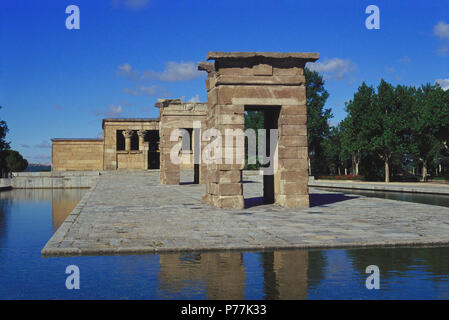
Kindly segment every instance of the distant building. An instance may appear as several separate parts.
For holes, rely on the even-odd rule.
[[[181,124],[191,134],[194,119],[204,120],[206,112],[206,103],[183,103],[178,99],[165,100],[161,99],[156,105],[160,111],[160,118],[108,118],[102,120],[103,134],[104,139],[74,138],[52,138],[52,171],[92,171],[115,170],[144,170],[160,168],[160,130],[164,128],[174,129]],[[192,143],[189,150],[183,150],[183,158],[193,159]],[[193,167],[193,161],[188,164],[186,160],[180,167]]]

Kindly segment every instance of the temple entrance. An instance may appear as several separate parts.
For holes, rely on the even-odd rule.
[[[307,133],[306,82],[304,71],[306,63],[316,61],[320,56],[316,53],[239,52],[208,52],[207,59],[215,62],[200,62],[198,68],[207,72],[206,88],[208,92],[207,127],[217,129],[223,137],[228,129],[244,129],[244,111],[255,107],[267,112],[264,116],[264,128],[279,128],[277,145],[269,147],[275,150],[274,161],[278,167],[276,173],[265,174],[263,178],[263,199],[267,202],[274,202],[283,207],[298,208],[309,206],[307,165]],[[207,172],[206,190],[203,200],[213,206],[223,208],[245,208],[242,183],[242,171],[244,163],[235,164],[223,163],[210,163],[206,166]],[[232,149],[226,146],[227,150],[223,158],[229,159]],[[240,154],[245,152],[242,145],[233,148]]]
[[[181,157],[182,161],[180,165],[180,184],[199,184],[200,176],[199,167],[199,160],[200,152],[199,147],[200,131],[192,128],[183,128],[182,147],[181,153]]]
[[[145,135],[145,141],[149,142],[148,157],[148,169],[159,169],[160,167],[160,160],[159,139],[159,131],[157,130],[148,130]]]
[[[277,166],[278,156],[277,150],[278,140],[273,136],[274,145],[270,145],[271,133],[270,129],[278,129],[278,122],[281,106],[245,106],[245,130],[246,134],[245,143],[245,170],[242,179],[243,192],[245,207],[250,207],[263,204],[271,204],[275,202],[275,179],[277,175],[274,168]],[[254,130],[256,139],[251,139],[247,129]],[[265,149],[258,148],[264,143],[258,139],[265,139]],[[272,159],[273,163],[269,162],[269,157],[273,152]],[[258,130],[265,129],[265,135]],[[260,171],[265,170],[265,174],[261,176]],[[271,165],[272,170],[268,170]],[[256,155],[252,154],[256,151]],[[252,146],[249,144],[256,144]]]
[[[194,164],[200,162],[199,157],[195,162],[195,156],[200,157],[200,139],[199,130],[206,127],[206,121],[207,103],[185,103],[178,99],[160,99],[155,106],[159,108],[160,116],[161,159],[160,176],[161,184],[170,184],[174,185],[181,184],[204,183],[203,166]],[[175,149],[180,152],[176,156],[177,160],[174,162],[170,153]],[[181,141],[181,149],[178,143]]]

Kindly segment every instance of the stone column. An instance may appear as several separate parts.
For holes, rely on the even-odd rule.
[[[143,151],[148,150],[147,145],[144,141],[144,140],[147,130],[138,130],[137,132],[139,139],[139,150]]]
[[[170,153],[172,149],[180,140],[176,141],[170,141],[170,135],[173,129],[174,128],[164,127],[161,123],[160,132],[160,184],[176,185],[180,183],[180,165],[173,163],[170,157]]]
[[[122,133],[125,139],[125,149],[126,151],[130,151],[131,149],[131,138],[133,134],[133,131],[131,130],[124,130]]]
[[[212,196],[212,205],[223,208],[244,208],[242,177],[242,170],[244,166],[244,157],[245,153],[244,144],[244,105],[226,104],[228,105],[215,105],[215,128],[221,132],[222,138],[222,154],[221,163],[212,166],[211,171],[211,177],[209,181],[209,191]],[[240,160],[237,155],[241,155]]]
[[[307,159],[308,155],[307,134],[307,115],[306,104],[302,105],[286,105],[282,106],[278,122],[279,124],[279,150],[278,148],[279,166],[278,170],[279,178],[279,188],[276,193],[276,203],[284,207],[291,207],[296,208],[309,206],[308,185],[308,164]],[[305,102],[305,87],[301,86],[298,90],[299,94],[303,96]]]
[[[221,157],[219,158],[214,154],[214,161],[206,164],[203,170],[206,192],[202,200],[213,206],[224,208],[243,208],[244,204],[242,182],[242,170],[244,166],[244,158],[242,163],[237,163],[237,153],[244,154],[244,139],[242,146],[237,147],[237,140],[245,137],[232,137],[228,134],[233,143],[232,147],[226,147],[226,142],[227,130],[240,130],[242,134],[244,130],[244,105],[237,105],[232,103],[232,101],[218,101],[219,89],[216,85],[216,76],[214,65],[210,63],[200,63],[197,69],[208,71],[208,77],[206,84],[206,88],[208,92],[208,108],[206,120],[206,128],[212,128],[216,129],[220,132],[222,141],[221,147]],[[202,147],[205,146],[212,142],[208,140],[202,140]]]

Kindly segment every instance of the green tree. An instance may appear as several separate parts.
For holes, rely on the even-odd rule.
[[[341,143],[341,130],[340,125],[336,127],[331,127],[328,137],[324,141],[324,152],[327,165],[328,163],[329,172],[332,174],[340,174],[340,170],[342,161],[341,154],[342,156],[341,148],[342,150]]]
[[[428,172],[429,165],[433,162],[435,158],[441,157],[445,144],[447,145],[449,121],[449,102],[448,93],[443,90],[437,85],[426,84],[417,89],[415,102],[413,105],[410,122],[410,152],[416,163],[422,164],[422,181],[426,181]]]
[[[245,113],[245,129],[253,129],[256,134],[256,151],[258,147],[258,129],[264,129],[264,111],[249,111]],[[255,164],[248,164],[249,160],[255,160],[253,159],[249,159],[248,150],[248,139],[245,139],[245,169],[248,170],[259,169],[261,165],[257,158]]]
[[[0,119],[0,151],[3,150],[9,149],[10,145],[5,139],[6,135],[8,131],[8,127],[5,121]],[[0,107],[0,111],[2,109],[1,105]]]
[[[410,92],[406,87],[399,86],[396,88],[382,79],[378,87],[375,101],[371,109],[366,111],[372,116],[372,120],[368,124],[372,130],[370,148],[384,163],[384,170],[385,182],[390,182],[390,170],[393,159],[405,155],[404,142],[405,131],[407,128],[407,118],[410,105],[408,104]]]
[[[376,96],[375,89],[371,86],[367,86],[365,82],[363,82],[354,95],[353,99],[346,104],[347,117],[341,122],[342,154],[342,159],[351,161],[353,174],[358,175],[361,161],[369,151],[368,147],[372,133],[371,122],[377,120],[372,118],[372,114],[366,111],[373,108]]]
[[[328,166],[322,159],[325,159],[324,150],[324,140],[329,134],[330,129],[329,127],[328,120],[333,116],[330,108],[325,110],[324,106],[329,95],[327,91],[324,87],[324,81],[321,75],[314,71],[305,68],[306,86],[307,121],[308,135],[309,167],[310,174],[320,173],[326,171]]]
[[[28,161],[22,157],[22,156],[18,151],[12,150],[3,150],[1,151],[0,152],[0,167],[3,171],[10,172],[20,172],[25,170],[28,166]]]

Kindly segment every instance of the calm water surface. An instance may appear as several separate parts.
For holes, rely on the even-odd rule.
[[[40,257],[40,251],[52,234],[76,205],[86,190],[14,190],[0,193],[0,299],[221,299],[229,298],[242,299],[449,299],[449,247],[431,248],[336,250],[293,250],[287,251],[177,254],[44,258]],[[65,285],[65,268],[73,263],[81,269],[81,290],[66,290]],[[365,285],[365,267],[373,264],[379,266],[381,273],[380,290],[366,290]]]
[[[320,188],[322,187],[316,189],[322,189],[328,191],[333,191],[337,193],[341,193],[359,195],[370,197],[382,198],[387,199],[403,201],[419,203],[448,207],[449,207],[449,195],[420,194],[414,193],[390,192],[377,191],[363,190],[357,190],[337,188]]]

